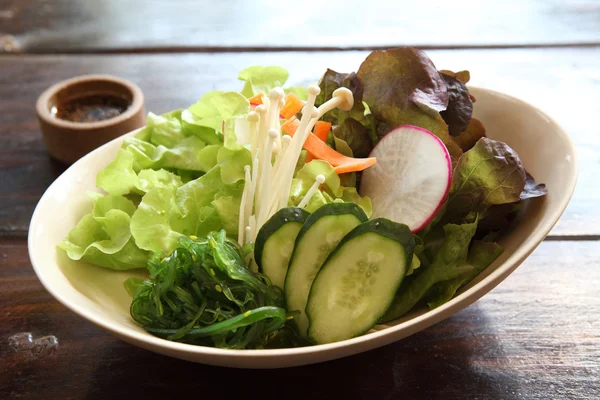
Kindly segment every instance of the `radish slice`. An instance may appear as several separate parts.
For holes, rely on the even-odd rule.
[[[363,172],[360,189],[361,195],[370,197],[373,209],[372,218],[382,217],[405,224],[414,232],[419,231],[430,222],[441,207],[449,191],[452,178],[452,164],[447,148],[439,138],[426,129],[409,125],[403,125],[392,130],[382,138],[371,152],[370,157],[377,157],[377,163]]]

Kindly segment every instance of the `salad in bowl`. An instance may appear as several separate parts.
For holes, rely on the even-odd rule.
[[[114,159],[96,175],[97,191],[87,193],[94,206],[57,246],[71,259],[118,271],[146,271],[124,281],[131,298],[130,317],[150,334],[175,342],[230,349],[262,349],[295,347],[338,342],[365,334],[381,323],[396,320],[418,306],[439,307],[472,281],[504,251],[497,240],[519,222],[529,199],[546,195],[546,188],[527,173],[517,153],[505,143],[487,138],[483,124],[471,116],[476,98],[468,91],[469,72],[439,71],[424,53],[411,47],[371,52],[354,74],[327,70],[317,85],[287,87],[288,71],[279,67],[250,67],[238,74],[244,85],[240,92],[210,91],[188,108],[159,115],[149,113],[146,127],[125,138]]]

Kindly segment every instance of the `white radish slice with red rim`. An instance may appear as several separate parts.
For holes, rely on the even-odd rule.
[[[446,147],[440,139],[428,130],[410,125],[402,125],[392,130],[379,141],[369,156],[377,158],[377,164],[365,170],[361,177],[360,194],[371,199],[373,210],[372,218],[383,217],[406,225],[414,232],[423,228],[432,220],[441,207],[448,194],[452,178],[452,168],[451,159]]]

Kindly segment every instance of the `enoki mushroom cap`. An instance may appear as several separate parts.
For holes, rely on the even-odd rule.
[[[337,108],[343,111],[347,111],[351,110],[354,104],[354,100],[352,92],[346,88],[342,87],[335,90],[332,94],[332,98],[339,99],[340,103],[338,104]]]

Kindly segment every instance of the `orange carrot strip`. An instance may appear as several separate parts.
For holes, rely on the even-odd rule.
[[[294,93],[287,93],[285,100],[285,106],[281,109],[280,114],[282,118],[286,119],[290,119],[300,111],[304,106],[304,102],[297,97]]]
[[[304,144],[304,148],[315,156],[315,157],[329,162],[332,166],[337,167],[344,166],[340,169],[341,173],[357,171],[361,171],[376,163],[376,159],[375,157],[359,159],[345,156],[329,147],[326,143],[322,141],[315,135],[311,133],[308,137]]]
[[[291,136],[293,136],[296,131],[298,128],[300,123],[298,119],[295,118],[289,119],[280,126],[283,131]]]
[[[338,174],[346,173],[350,172],[361,171],[371,166],[376,164],[376,157],[364,158],[354,158],[345,156],[331,148],[326,143],[322,141],[314,134],[310,133],[305,142],[303,147],[316,158],[324,160],[330,163],[335,169]],[[287,132],[291,135],[294,134]]]
[[[356,172],[364,170],[371,166],[376,164],[376,157],[369,157],[371,158],[357,159],[353,159],[358,161],[352,164],[343,164],[338,166],[334,168],[335,172],[339,175],[345,173]]]
[[[313,132],[318,138],[324,142],[326,142],[328,138],[332,125],[331,123],[323,121],[318,121],[315,125]]]
[[[259,105],[263,104],[262,96],[263,98],[264,94],[262,93],[258,93],[258,94],[254,96],[249,99],[249,103],[252,105]]]
[[[313,132],[318,138],[324,142],[326,142],[330,132],[332,124],[328,122],[322,121],[318,121],[315,125]],[[306,156],[305,162],[309,162],[316,158],[309,152]]]

